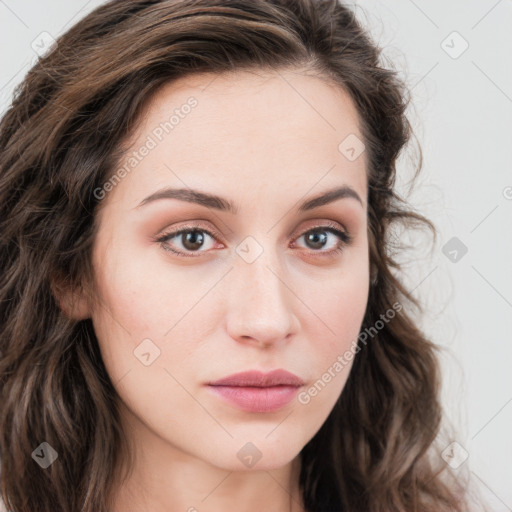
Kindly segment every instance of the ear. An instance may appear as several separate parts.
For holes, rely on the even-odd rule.
[[[65,285],[63,281],[57,278],[52,280],[50,287],[53,295],[62,312],[68,317],[75,320],[83,320],[91,317],[90,310],[90,303],[87,298],[84,288],[80,285],[74,288],[69,285]]]

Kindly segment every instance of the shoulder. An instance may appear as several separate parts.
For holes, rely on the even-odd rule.
[[[5,505],[3,501],[1,495],[0,497],[0,512],[7,512],[7,508],[6,510]]]

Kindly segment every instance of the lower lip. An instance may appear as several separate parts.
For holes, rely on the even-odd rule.
[[[244,411],[251,412],[260,412],[260,413],[277,411],[292,401],[296,395],[299,388],[294,386],[252,387],[218,386],[211,386],[208,387],[214,392]]]

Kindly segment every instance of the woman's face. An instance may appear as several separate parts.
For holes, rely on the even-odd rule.
[[[327,418],[344,387],[352,362],[345,351],[352,351],[362,323],[368,297],[369,275],[366,202],[366,158],[356,110],[347,93],[316,78],[284,70],[279,73],[240,73],[229,75],[195,75],[164,86],[153,99],[119,167],[103,188],[94,192],[101,200],[93,258],[97,304],[88,305],[106,367],[119,394],[123,422],[142,449],[164,455],[192,456],[227,470],[268,469],[280,467],[294,459]],[[300,387],[270,385],[255,390],[246,380],[227,387],[207,384],[246,370],[267,372],[283,368],[304,382]],[[313,200],[343,186],[345,191],[331,200]],[[188,232],[171,236],[183,228]],[[344,243],[346,233],[352,241]]]

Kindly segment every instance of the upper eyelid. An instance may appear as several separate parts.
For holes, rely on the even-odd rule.
[[[166,238],[174,238],[185,232],[197,230],[206,232],[211,237],[218,242],[223,236],[218,230],[209,227],[205,227],[200,223],[190,223],[173,229],[165,230],[161,235],[157,235],[153,240],[163,243]],[[338,222],[330,220],[324,220],[308,227],[302,229],[298,232],[295,230],[292,234],[294,241],[311,231],[318,229],[327,229],[332,228],[339,231],[344,234],[345,241],[342,238],[342,242],[350,243],[353,239],[353,235],[343,225]],[[331,231],[332,234],[340,238],[340,235]]]
[[[159,238],[171,235],[175,235],[184,231],[190,231],[194,230],[203,231],[213,235],[218,238],[225,236],[218,229],[207,227],[200,223],[193,223],[173,228],[169,228],[162,231],[161,235],[157,235],[156,239]],[[297,236],[301,236],[312,230],[330,227],[337,229],[350,236],[350,233],[346,227],[338,221],[325,220],[298,230]],[[292,237],[297,231],[297,230],[294,230],[291,235]]]

